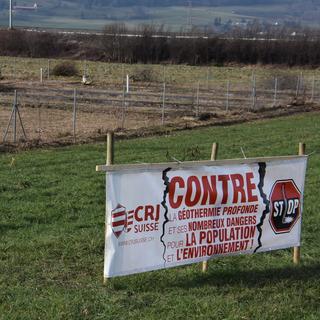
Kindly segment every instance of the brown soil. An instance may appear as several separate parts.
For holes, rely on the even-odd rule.
[[[18,88],[19,94],[19,108],[26,135],[25,139],[17,118],[17,143],[13,145],[13,125],[10,126],[6,140],[0,147],[0,151],[48,146],[58,146],[76,143],[83,143],[104,140],[108,131],[113,130],[118,138],[128,138],[155,135],[167,134],[173,131],[216,125],[228,125],[261,119],[279,117],[304,112],[319,111],[320,107],[314,104],[294,100],[288,95],[284,100],[292,100],[289,104],[282,102],[276,106],[272,106],[266,98],[265,103],[261,99],[254,112],[249,111],[247,105],[251,103],[250,98],[246,100],[237,93],[237,97],[228,111],[225,111],[225,106],[216,102],[219,98],[218,94],[209,100],[210,92],[202,94],[208,96],[208,100],[202,99],[199,108],[199,117],[196,117],[197,107],[188,95],[188,92],[174,93],[172,87],[165,105],[164,124],[162,126],[162,104],[157,89],[151,90],[137,91],[123,100],[122,92],[115,88],[108,92],[100,88],[81,89],[77,102],[76,125],[75,129],[76,137],[73,136],[73,90],[74,84],[70,83],[63,84],[55,82],[51,82],[45,86],[28,82],[2,83],[6,88]],[[12,109],[12,91],[0,91],[1,99],[5,103],[0,109],[0,128],[4,135]],[[248,94],[244,91],[243,96]]]

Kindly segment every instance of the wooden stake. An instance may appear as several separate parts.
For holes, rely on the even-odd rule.
[[[108,166],[112,165],[114,162],[114,136],[113,132],[108,132],[107,137],[107,146],[106,165]],[[107,216],[106,221],[107,221],[105,227],[105,244],[107,241],[107,233],[109,220],[109,216]],[[103,274],[103,284],[105,285],[107,282],[108,278],[105,278]],[[107,208],[106,206],[106,212],[108,212]],[[105,191],[108,192],[108,190]]]
[[[296,246],[298,247],[294,247],[293,254],[293,263],[296,265],[300,263],[300,246]],[[305,143],[300,142],[299,145],[299,154],[300,156],[305,155],[306,147]]]
[[[211,159],[213,161],[217,160],[218,148],[218,143],[214,142],[212,146]],[[208,268],[208,261],[203,261],[202,264],[202,272],[207,272]]]
[[[113,132],[108,132],[107,137],[107,150],[106,165],[112,165],[114,161],[114,136]]]

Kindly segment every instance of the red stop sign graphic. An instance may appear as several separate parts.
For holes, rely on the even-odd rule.
[[[278,234],[290,232],[300,215],[301,207],[301,194],[299,190],[295,184],[293,180],[278,180],[274,185],[271,191],[270,198],[270,213],[269,220],[274,232]]]

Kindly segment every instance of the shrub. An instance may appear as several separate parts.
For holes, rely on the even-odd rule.
[[[211,118],[211,114],[209,113],[201,113],[198,118],[200,121],[206,121],[210,119]]]
[[[76,66],[73,62],[64,62],[57,64],[53,69],[53,75],[58,76],[64,76],[66,77],[77,76],[79,73]]]
[[[130,77],[135,81],[148,82],[155,82],[156,78],[152,69],[151,68],[151,67],[146,66],[144,67],[139,67],[134,70],[134,74]]]

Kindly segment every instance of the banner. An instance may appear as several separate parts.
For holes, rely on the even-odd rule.
[[[105,278],[136,273],[188,264],[207,260],[212,258],[237,254],[246,254],[281,249],[300,245],[301,220],[303,205],[303,196],[307,156],[292,157],[237,160],[211,162],[173,163],[154,165],[111,166],[106,178],[107,199],[105,260],[104,273]]]

